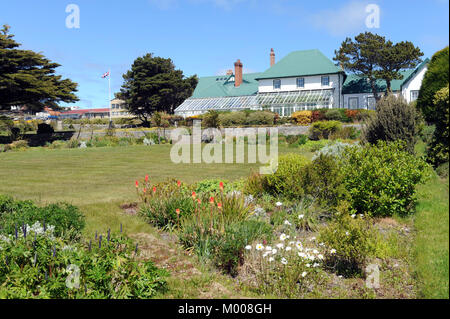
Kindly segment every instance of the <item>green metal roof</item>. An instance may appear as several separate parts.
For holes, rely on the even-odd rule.
[[[224,75],[204,77],[199,78],[198,84],[191,98],[223,97],[238,96],[244,96],[253,95],[258,92],[258,82],[255,78],[262,73],[251,73],[247,74],[243,74],[243,80],[242,84],[238,87],[234,87],[234,81],[228,81],[235,75]]]
[[[352,74],[348,74],[343,86],[342,93],[345,94],[368,93],[372,93],[372,89],[366,77],[360,75]],[[403,85],[408,81],[424,66],[429,63],[429,59],[427,57],[417,68],[413,69],[405,70],[400,72],[404,77],[400,80],[395,80],[391,81],[391,85],[392,91],[401,91]],[[376,80],[377,92],[385,92],[387,87],[385,80]]]
[[[259,76],[257,79],[265,79],[278,78],[302,76],[307,76],[323,74],[328,74],[343,73],[343,71],[338,67],[320,51],[316,49],[312,50],[296,51],[289,54]]]

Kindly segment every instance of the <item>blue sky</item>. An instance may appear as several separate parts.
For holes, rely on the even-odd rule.
[[[18,42],[23,44],[23,48],[40,52],[61,65],[57,72],[79,83],[79,101],[75,105],[85,108],[98,108],[107,107],[108,99],[107,81],[100,76],[110,68],[113,92],[118,92],[122,83],[122,76],[130,67],[134,59],[147,53],[172,58],[176,66],[186,74],[203,76],[220,74],[233,67],[233,63],[239,58],[243,63],[245,72],[258,72],[268,69],[270,48],[275,48],[277,61],[292,51],[317,48],[330,58],[334,56],[334,51],[347,36],[351,37],[368,30],[385,36],[395,42],[405,40],[411,41],[422,49],[426,57],[431,57],[434,52],[448,45],[449,31],[449,0],[411,0],[329,1],[321,0],[309,1],[287,0],[131,0],[127,1],[101,0],[19,0],[11,1],[1,0],[0,24],[9,24]],[[380,29],[368,29],[365,23],[367,15],[365,9],[368,4],[377,4],[380,9]],[[70,4],[77,4],[80,10],[80,29],[70,29],[66,28],[66,7]]]

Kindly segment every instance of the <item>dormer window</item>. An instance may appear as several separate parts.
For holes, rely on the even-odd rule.
[[[277,79],[273,80],[273,88],[274,90],[278,90],[281,89],[281,81],[280,79]]]
[[[330,81],[329,76],[322,76],[321,78],[321,82],[322,86],[329,86]]]

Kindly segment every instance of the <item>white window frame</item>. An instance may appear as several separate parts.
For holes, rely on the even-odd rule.
[[[349,97],[348,100],[348,109],[358,109],[359,107],[359,97]],[[351,101],[353,101],[356,100],[356,107],[352,107]]]
[[[410,101],[412,102],[417,100],[419,96],[419,90],[411,90],[410,93]],[[417,93],[417,96],[414,100],[413,98],[413,93]]]
[[[322,76],[321,79],[321,85],[322,87],[326,87],[330,86],[330,76]],[[327,80],[327,84],[324,84],[324,80],[325,78],[329,79]]]
[[[299,78],[296,79],[297,88],[304,88],[305,86],[305,78],[303,77]],[[303,84],[302,86],[299,85],[299,81],[302,80]]]

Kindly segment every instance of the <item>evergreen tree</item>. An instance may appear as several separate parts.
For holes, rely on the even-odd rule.
[[[39,111],[45,106],[58,108],[57,102],[73,102],[78,101],[77,96],[73,93],[77,91],[77,84],[68,79],[64,79],[60,76],[55,74],[55,68],[59,67],[59,64],[52,62],[41,54],[28,50],[24,50],[16,49],[21,45],[13,39],[15,36],[9,33],[10,26],[4,25],[0,32],[0,110],[8,110],[11,106],[18,105],[26,105],[29,110]]]
[[[196,75],[185,79],[182,70],[176,70],[172,60],[159,57],[154,57],[153,54],[146,54],[145,56],[137,58],[128,72],[123,75],[124,81],[121,90],[117,97],[125,100],[129,111],[139,117],[146,126],[150,124],[149,120],[152,113],[160,111],[172,114],[176,108],[186,99],[191,96],[198,82]]]

